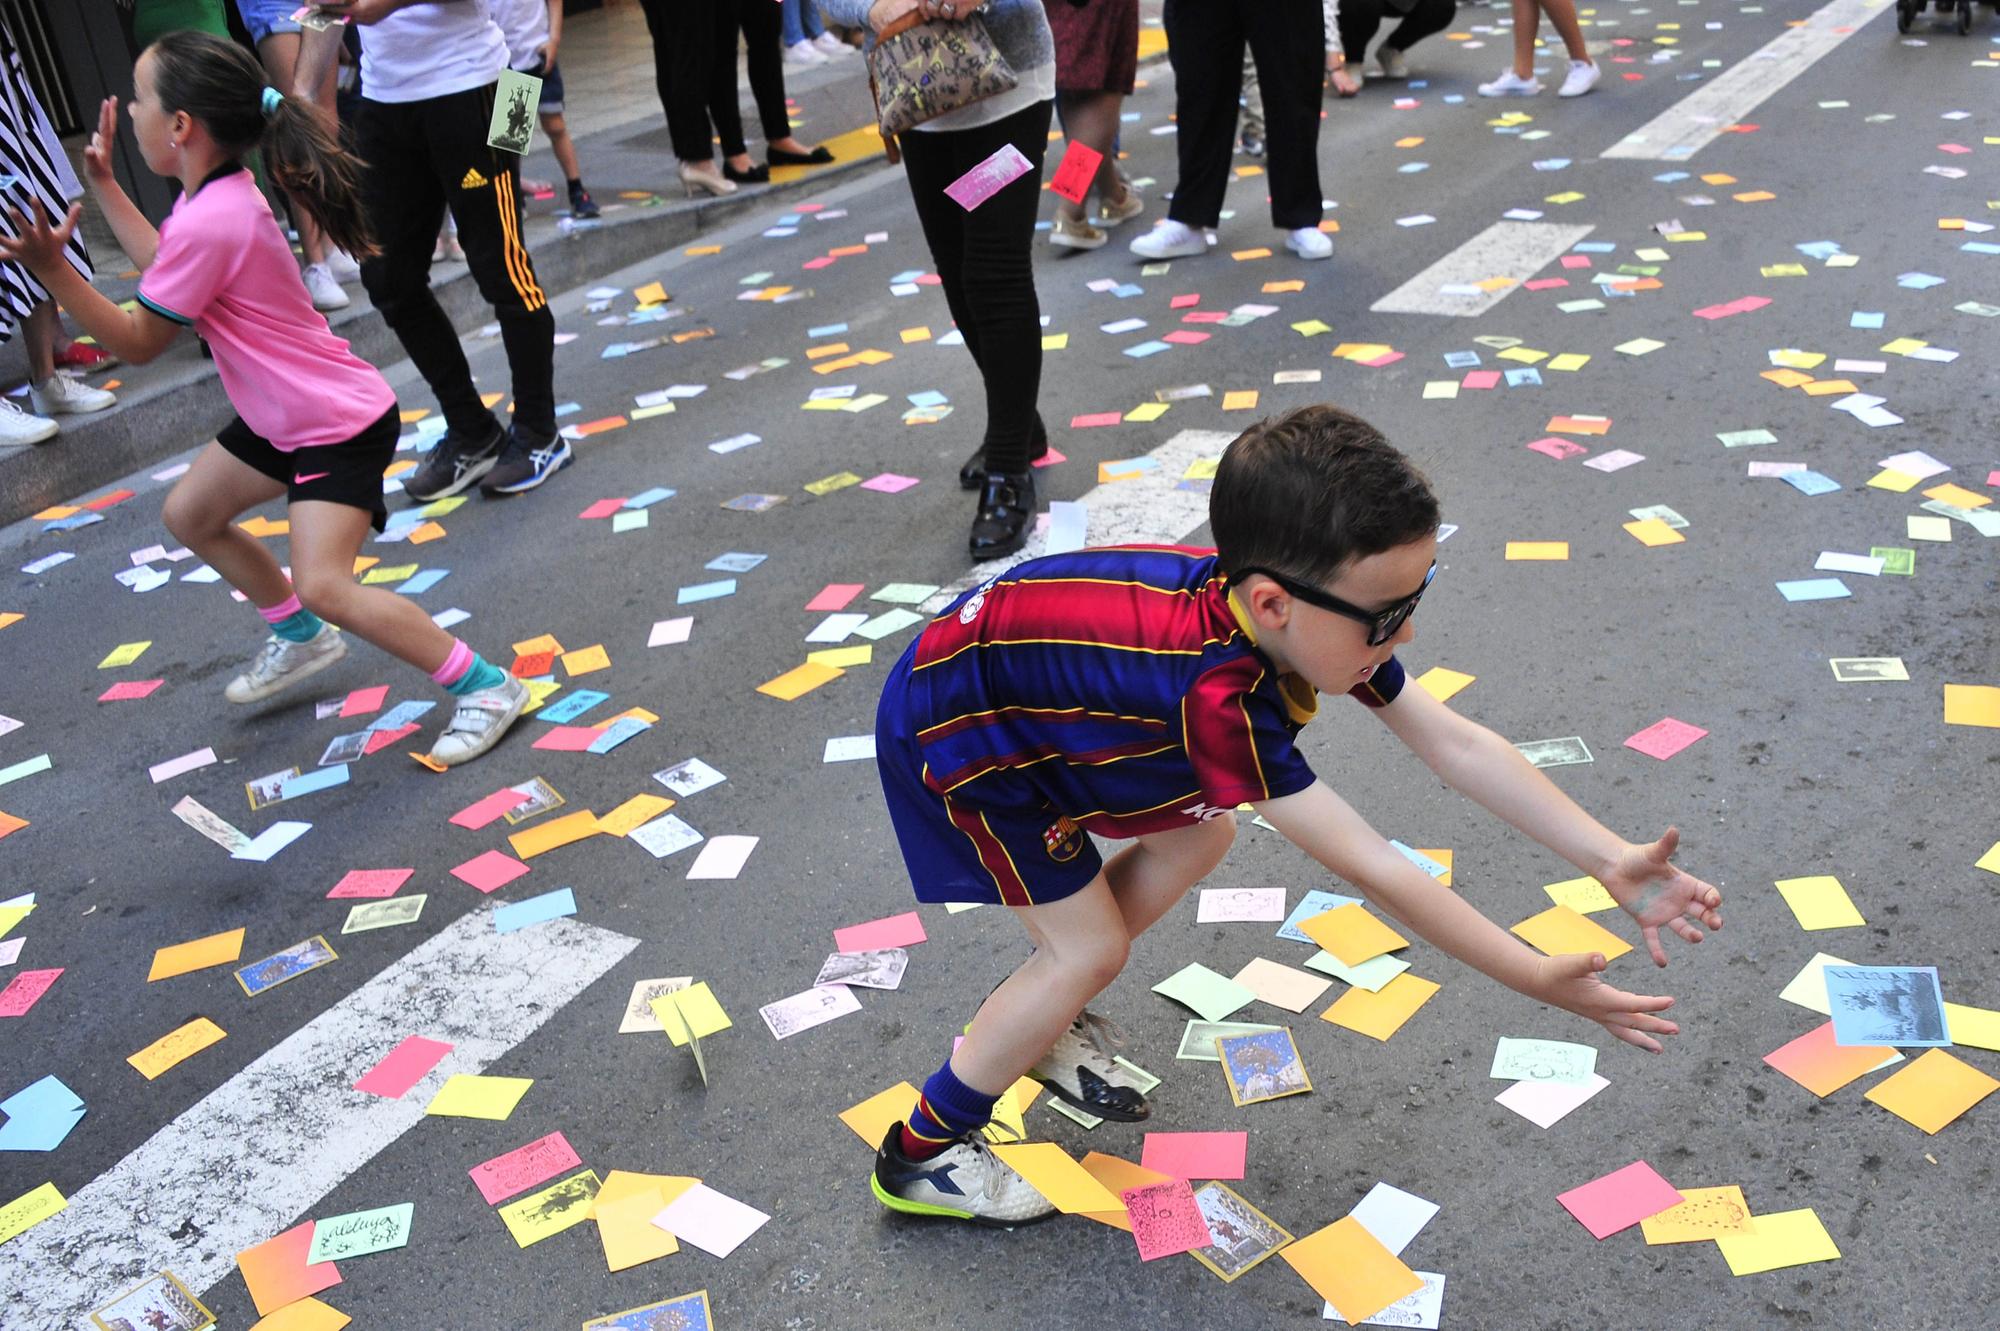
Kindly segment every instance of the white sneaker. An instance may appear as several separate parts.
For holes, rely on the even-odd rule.
[[[1115,1062],[1111,1051],[1124,1043],[1121,1031],[1106,1019],[1085,1009],[1027,1074],[1045,1085],[1053,1095],[1098,1118],[1120,1122],[1140,1122],[1150,1115],[1150,1107],[1144,1094],[1131,1084],[1131,1075]]]
[[[1584,95],[1596,87],[1601,76],[1600,68],[1592,61],[1573,61],[1558,92],[1558,97],[1569,98]]]
[[[58,373],[40,386],[31,386],[29,395],[34,411],[43,418],[67,414],[90,414],[116,405],[116,396],[109,391],[87,385],[81,381]]]
[[[462,764],[480,756],[493,747],[520,716],[531,696],[525,684],[508,673],[500,685],[458,698],[453,718],[432,749],[430,756],[433,761],[446,766]]]
[[[999,1159],[976,1133],[959,1140],[938,1155],[922,1161],[913,1161],[900,1150],[901,1123],[890,1126],[878,1152],[870,1190],[885,1207],[908,1214],[961,1219],[990,1226],[1010,1228],[1051,1218],[1057,1209],[1012,1168]]]
[[[811,39],[811,44],[824,54],[836,57],[857,53],[855,48],[842,41],[831,32],[823,32],[815,38]]]
[[[344,250],[337,247],[330,247],[326,262],[326,266],[336,281],[343,284],[359,280],[360,276],[360,267],[357,261]]]
[[[335,279],[328,266],[324,263],[308,265],[303,272],[303,279],[314,309],[324,312],[345,308],[350,304],[350,298]]]
[[[0,445],[23,445],[43,442],[55,436],[59,430],[57,422],[25,411],[7,397],[0,397]]]
[[[1153,229],[1132,242],[1129,247],[1131,253],[1143,259],[1154,260],[1199,256],[1207,253],[1208,243],[1204,233],[1172,219],[1163,219]]]
[[[1306,261],[1324,259],[1331,256],[1333,248],[1330,238],[1316,227],[1295,229],[1289,232],[1286,241],[1286,248]]]
[[[1393,47],[1385,45],[1378,49],[1376,56],[1380,78],[1392,80],[1406,80],[1409,76],[1405,52]]]
[[[813,67],[828,63],[829,56],[810,41],[802,40],[784,47],[783,60],[786,65],[797,67]]]
[[[1053,219],[1048,243],[1053,247],[1082,251],[1097,249],[1106,244],[1109,238],[1107,232],[1082,219],[1071,220],[1058,215]]]
[[[1525,96],[1538,95],[1542,89],[1540,82],[1533,76],[1523,79],[1508,69],[1493,81],[1478,85],[1478,93],[1484,97]]]
[[[344,657],[346,648],[343,638],[332,625],[323,625],[314,637],[304,642],[294,642],[272,635],[258,656],[244,673],[232,680],[225,690],[227,700],[240,704],[255,703],[276,694],[329,667]]]

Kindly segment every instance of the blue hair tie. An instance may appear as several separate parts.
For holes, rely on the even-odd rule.
[[[263,116],[267,119],[274,115],[284,99],[282,93],[276,88],[268,85],[263,88],[261,96],[261,108]]]

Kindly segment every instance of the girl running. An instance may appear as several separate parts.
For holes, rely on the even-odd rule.
[[[85,154],[86,176],[124,250],[143,271],[136,308],[127,313],[91,287],[62,257],[82,213],[77,206],[57,225],[38,204],[34,221],[14,211],[17,237],[0,237],[0,258],[24,264],[104,349],[134,365],[151,361],[187,326],[207,340],[225,390],[239,413],[204,450],[164,502],[164,525],[257,606],[273,632],[267,646],[225,692],[233,703],[259,702],[336,663],[347,650],[335,624],[426,672],[459,699],[454,716],[429,756],[437,766],[466,762],[489,750],[520,715],[529,697],[526,686],[443,630],[409,598],[354,582],[354,561],[369,530],[386,524],[381,477],[395,450],[400,424],[393,392],[376,369],[356,357],[313,308],[282,232],[240,158],[260,145],[273,178],[318,221],[335,244],[358,257],[376,252],[354,188],[358,162],[341,150],[313,110],[265,85],[261,68],[249,53],[214,36],[181,30],[163,36],[142,53],[134,70],[133,129],[147,166],[182,183],[183,194],[157,233],[118,185],[111,170],[117,99],[103,102],[98,129]],[[293,582],[262,543],[234,526],[239,514],[282,495],[288,498]]]

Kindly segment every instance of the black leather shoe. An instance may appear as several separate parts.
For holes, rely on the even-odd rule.
[[[764,165],[754,165],[747,169],[740,171],[730,166],[726,160],[721,168],[725,179],[740,184],[761,184],[770,182],[769,167]]]
[[[990,473],[984,476],[979,507],[971,527],[968,551],[974,559],[981,561],[1003,557],[1019,551],[1025,543],[1036,505],[1036,489],[1032,474],[1013,475]]]
[[[774,147],[767,147],[767,157],[769,165],[774,166],[827,164],[836,160],[829,150],[823,146],[815,146],[808,154],[796,153]]]
[[[979,490],[986,477],[986,450],[983,444],[961,467],[958,475],[960,487],[966,490]],[[1047,456],[1050,445],[1045,427],[1038,414],[1028,456],[1031,462],[1038,461]]]

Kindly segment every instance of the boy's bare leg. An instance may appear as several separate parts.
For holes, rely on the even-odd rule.
[[[954,1076],[983,1094],[1001,1095],[1043,1057],[1089,1002],[1123,971],[1132,938],[1158,920],[1223,858],[1233,837],[1233,821],[1221,819],[1142,837],[1115,856],[1091,883],[1074,895],[1049,905],[1014,908],[1035,944],[1036,952],[986,999],[950,1062]]]

